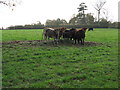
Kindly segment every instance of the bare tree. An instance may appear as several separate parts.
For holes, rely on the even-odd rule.
[[[100,19],[100,16],[101,10],[106,2],[107,1],[98,0],[100,1],[96,2],[94,7],[98,12],[98,23]]]
[[[0,4],[2,4],[12,8],[13,11],[13,9],[16,5],[21,3],[21,0],[17,1],[19,0],[0,0]]]
[[[0,4],[3,4],[10,7],[15,6],[16,6],[16,1],[12,0],[0,0]]]
[[[0,4],[3,4],[8,6],[8,4],[4,1],[0,1]]]
[[[109,20],[109,14],[108,9],[104,9],[103,7],[103,12],[104,16],[107,21]]]

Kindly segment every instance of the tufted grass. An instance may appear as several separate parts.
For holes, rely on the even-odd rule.
[[[116,29],[95,29],[94,31],[86,32],[86,41],[93,41],[98,43],[102,43],[102,44],[95,46],[90,46],[60,45],[53,45],[25,44],[3,44],[2,53],[3,57],[2,62],[3,67],[2,69],[3,79],[3,83],[2,81],[3,88],[118,88],[118,30]],[[43,38],[41,36],[42,34],[38,32],[43,32],[40,30],[23,30],[15,31],[17,30],[12,30],[10,31],[6,30],[2,32],[3,36],[3,42],[18,40],[39,40]]]

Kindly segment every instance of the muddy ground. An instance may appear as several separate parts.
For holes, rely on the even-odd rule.
[[[60,43],[56,44],[52,41],[54,40],[45,41],[47,40],[29,40],[25,41],[13,41],[0,43],[1,44],[3,45],[1,46],[8,45],[14,45],[27,46],[60,46],[64,45],[65,46],[77,46],[81,47],[85,46],[83,47],[88,46],[86,47],[90,46],[93,46],[102,45],[102,43],[93,42],[87,41],[85,41],[84,45],[78,44],[74,44],[74,42],[69,40],[62,40],[58,42]]]

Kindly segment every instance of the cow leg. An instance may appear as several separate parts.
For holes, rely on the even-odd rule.
[[[44,40],[48,39],[47,38],[46,34],[44,34]]]
[[[83,40],[81,39],[80,38],[81,44],[82,45],[83,44]]]
[[[81,39],[78,39],[78,45],[80,40]]]
[[[53,43],[54,44],[56,44],[56,40],[54,38]]]
[[[72,40],[72,37],[70,37],[70,40]]]
[[[76,39],[74,39],[75,43],[73,44],[76,44]]]
[[[84,44],[84,37],[83,39],[83,46]]]
[[[58,44],[58,39],[54,38],[54,39],[53,43],[56,44]]]
[[[82,45],[82,39],[80,40],[81,42]]]
[[[46,40],[46,36],[44,36],[44,40]]]
[[[81,39],[81,44],[84,45],[84,39],[85,38]]]

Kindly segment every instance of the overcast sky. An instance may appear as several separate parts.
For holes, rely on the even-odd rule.
[[[21,0],[21,3],[15,7],[13,11],[8,7],[4,5],[0,4],[0,27],[7,27],[13,25],[20,25],[36,23],[38,21],[40,21],[43,25],[47,19],[58,19],[56,18],[64,19],[68,21],[70,20],[74,13],[76,15],[78,12],[77,8],[78,8],[80,3],[85,2],[85,3],[88,7],[88,10],[84,13],[93,13],[94,17],[97,17],[97,12],[94,8],[94,6],[97,0]],[[106,3],[103,8],[107,9],[109,20],[114,21],[118,21],[118,3],[120,0],[106,0]],[[101,17],[105,16],[102,13]],[[20,0],[16,0],[18,1]]]

